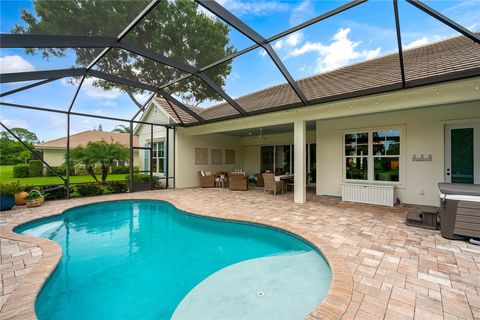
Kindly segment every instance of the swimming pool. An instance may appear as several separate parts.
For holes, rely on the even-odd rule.
[[[292,235],[273,229],[250,224],[222,221],[196,216],[182,212],[167,202],[144,200],[129,200],[92,204],[67,210],[64,214],[23,225],[14,229],[18,233],[52,239],[61,245],[63,253],[60,263],[41,291],[36,302],[36,312],[39,319],[169,319],[174,315],[179,319],[193,312],[201,319],[199,312],[205,311],[205,317],[212,317],[211,309],[234,309],[237,316],[255,317],[255,309],[268,318],[265,310],[281,309],[283,299],[298,300],[299,308],[293,308],[301,319],[318,304],[327,293],[331,280],[331,271],[325,259],[307,243]],[[214,292],[220,302],[215,305],[207,305],[213,301],[199,299],[206,292]],[[239,307],[239,300],[228,303],[228,298],[232,293],[241,298],[246,297],[247,306]],[[263,281],[264,290],[253,287]]]

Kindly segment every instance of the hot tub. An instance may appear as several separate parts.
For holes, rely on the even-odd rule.
[[[450,239],[475,238],[480,238],[480,185],[445,183],[438,183],[441,201],[440,210],[441,234],[444,237]]]

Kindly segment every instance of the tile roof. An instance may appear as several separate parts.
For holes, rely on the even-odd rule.
[[[81,145],[85,145],[91,141],[97,141],[116,142],[124,145],[129,147],[129,133],[124,133],[101,131],[96,131],[90,130],[74,134],[70,136],[70,144],[71,148],[73,148]],[[67,137],[64,137],[52,140],[34,146],[38,149],[66,149],[67,141]],[[137,136],[134,136],[134,147],[138,147],[139,143]]]
[[[309,101],[313,103],[324,101],[337,96],[345,95],[370,89],[391,86],[399,89],[401,85],[401,74],[398,54],[394,53],[378,58],[358,63],[296,81]],[[469,71],[480,76],[480,45],[463,36],[458,36],[412,49],[404,50],[405,77],[407,85],[433,76],[448,75],[453,75],[458,72]],[[281,84],[234,99],[248,113],[253,113],[273,111],[283,106],[302,106],[301,102],[288,84]],[[227,103],[222,103],[206,108],[189,107],[206,120],[226,118],[238,115],[237,111]],[[199,122],[172,103],[177,115],[161,96],[157,101],[162,101],[161,106],[178,122],[179,116],[184,124],[195,124]]]

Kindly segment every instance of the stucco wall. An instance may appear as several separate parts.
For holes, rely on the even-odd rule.
[[[60,149],[62,150],[43,150],[44,154],[44,161],[50,165],[51,166],[58,166],[62,165],[65,161],[64,159],[65,159],[66,150]]]
[[[343,154],[342,131],[352,129],[364,129],[388,126],[404,126],[405,130],[403,141],[405,167],[403,184],[397,187],[397,196],[403,202],[421,204],[438,205],[438,194],[437,183],[444,181],[444,126],[448,124],[480,122],[480,102],[459,103],[447,106],[441,106],[360,116],[318,121],[316,125],[317,149],[317,194],[336,195],[341,195],[341,184],[343,180]],[[424,162],[412,161],[413,154],[420,155],[426,155],[431,154],[434,159],[430,162]],[[475,170],[480,170],[480,163],[477,162]]]
[[[244,160],[242,141],[241,137],[236,137],[219,134],[213,134],[193,136],[186,134],[184,128],[178,128],[176,131],[176,157],[177,163],[175,173],[177,188],[182,188],[199,186],[199,171],[202,170],[214,173],[221,170],[229,172],[238,169],[244,169]],[[208,165],[195,165],[195,148],[208,148]],[[211,165],[211,149],[223,149],[223,165]],[[225,165],[225,149],[234,149],[236,157],[235,165]]]
[[[51,150],[43,150],[44,154],[44,161],[48,163],[51,166],[58,166],[62,165],[65,161],[65,157],[66,151],[65,149],[55,150],[49,149]],[[134,165],[138,165],[139,161],[139,155],[138,150],[134,150]]]

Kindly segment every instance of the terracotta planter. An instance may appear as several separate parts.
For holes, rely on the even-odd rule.
[[[28,192],[20,192],[20,193],[15,195],[15,204],[18,205],[26,205],[26,203],[25,196],[26,198],[28,196]]]

